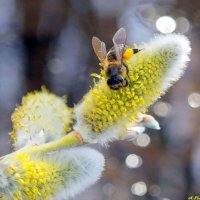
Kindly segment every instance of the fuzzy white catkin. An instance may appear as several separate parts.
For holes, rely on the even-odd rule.
[[[26,151],[20,151],[20,154],[16,154],[6,157],[0,161],[0,193],[9,200],[19,198],[18,194],[20,194],[20,199],[34,199],[41,200],[45,199],[54,200],[65,200],[73,197],[83,191],[90,186],[96,182],[100,177],[104,168],[104,163],[105,163],[103,155],[97,151],[93,149],[85,147],[76,147],[74,148],[66,149],[58,151],[51,152],[43,154],[26,154]],[[27,174],[35,174],[36,182],[32,179],[28,180]],[[46,163],[46,168],[40,168],[41,163]],[[44,184],[41,185],[39,180],[46,180]],[[47,176],[48,171],[53,169],[53,171]],[[12,173],[9,173],[9,170],[16,170]],[[39,192],[38,194],[34,192],[33,188]],[[15,158],[21,156],[23,160]],[[38,173],[35,173],[34,170],[38,170]],[[36,167],[28,167],[31,165]],[[25,193],[28,189],[29,193]],[[28,156],[28,158],[23,158]],[[45,191],[45,194],[42,193]]]
[[[30,93],[23,97],[21,106],[18,106],[13,113],[11,118],[12,120],[13,130],[10,134],[15,150],[19,149],[29,144],[37,144],[37,145],[49,142],[60,138],[64,136],[71,128],[72,119],[71,110],[66,104],[66,100],[50,92],[44,88],[42,88],[42,91],[37,91]]]
[[[148,89],[149,93],[153,96],[151,101],[148,101],[148,95],[142,97],[144,101],[143,107],[139,106],[135,103],[135,111],[139,113],[139,112],[143,112],[147,108],[158,98],[165,93],[168,88],[183,75],[187,65],[186,65],[189,60],[189,55],[191,51],[190,43],[188,39],[184,36],[179,34],[169,34],[167,35],[158,35],[148,43],[144,44],[138,47],[142,49],[142,51],[131,58],[129,62],[132,72],[138,68],[137,74],[138,72],[141,79],[144,75],[141,74],[143,73],[147,76],[145,77],[149,82],[152,76],[153,81],[158,81],[155,86],[157,93],[156,93],[154,88],[155,95]],[[127,120],[126,115],[130,117],[130,107],[122,106],[118,103],[117,106],[127,110],[126,113],[123,113],[115,118],[113,116],[113,123],[105,128],[101,126],[98,130],[101,130],[96,133],[92,127],[97,126],[99,121],[101,122],[105,120],[109,115],[103,113],[102,109],[99,109],[99,101],[101,101],[101,98],[97,99],[90,90],[85,97],[89,100],[88,104],[85,99],[75,107],[74,111],[76,118],[76,123],[74,126],[74,130],[80,132],[83,137],[84,141],[91,143],[98,143],[105,144],[109,142],[120,138],[120,134],[124,131],[124,126]],[[103,95],[106,96],[107,100],[102,100],[102,104],[107,105],[110,101],[111,92],[106,89],[107,85],[105,80],[101,80],[97,83],[98,87],[95,86],[95,91],[96,93],[104,91]],[[162,73],[158,75],[156,74],[148,74],[149,69],[148,65],[151,64],[151,72],[157,73],[158,72],[152,68],[161,69]],[[92,120],[88,113],[92,112],[98,109],[95,114],[93,112],[93,116],[99,116],[94,120]],[[126,95],[122,98],[122,94],[118,99],[114,99],[116,103],[122,101],[124,104],[127,103],[122,100]],[[117,111],[111,107],[111,110],[106,110],[107,113]],[[133,79],[130,78],[130,82],[135,83],[134,74],[132,75]],[[134,99],[135,95],[132,95],[132,99],[129,103],[134,103]],[[142,64],[143,66],[139,68],[139,60],[142,60]],[[134,88],[134,84],[130,84],[128,87],[131,89]],[[144,86],[147,87],[152,83],[150,81],[149,83]],[[138,85],[145,85],[136,81]],[[90,121],[87,121],[88,116],[90,117]],[[102,114],[97,115],[100,111]],[[113,94],[112,99],[115,98]],[[144,66],[144,72],[142,70]],[[122,88],[121,90],[126,90]]]

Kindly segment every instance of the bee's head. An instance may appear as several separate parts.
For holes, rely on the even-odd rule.
[[[110,88],[116,90],[122,87],[123,87],[123,83],[124,81],[123,77],[122,77],[119,75],[115,76],[114,76],[107,80],[107,83]]]

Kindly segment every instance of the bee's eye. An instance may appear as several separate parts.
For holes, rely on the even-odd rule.
[[[130,59],[133,55],[134,54],[133,49],[129,48],[127,49],[126,49],[123,55],[123,58],[126,60]]]

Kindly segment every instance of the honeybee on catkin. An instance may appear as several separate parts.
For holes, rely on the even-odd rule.
[[[107,53],[106,47],[105,43],[100,40],[99,38],[95,37],[92,38],[92,44],[94,51],[102,65],[104,72],[105,70],[105,75],[107,79],[107,83],[111,90],[118,90],[122,87],[126,87],[129,85],[128,78],[129,69],[127,63],[126,65],[125,60],[128,60],[135,54],[142,50],[141,49],[133,48],[129,48],[126,44],[127,37],[125,28],[120,28],[114,35],[112,40],[114,45]]]

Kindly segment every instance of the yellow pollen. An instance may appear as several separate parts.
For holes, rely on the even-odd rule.
[[[133,55],[134,53],[132,49],[131,48],[127,48],[129,49],[126,49],[123,55],[123,58],[126,60],[130,59]]]
[[[32,158],[27,154],[21,153],[14,157],[15,161],[18,165],[17,169],[15,166],[10,166],[7,170],[9,174],[11,174],[14,179],[14,182],[18,183],[18,185],[17,190],[13,191],[12,198],[18,200],[29,199],[33,200],[42,199],[49,199],[50,196],[54,195],[56,191],[60,186],[62,182],[62,177],[55,165],[56,164],[43,162],[41,161],[36,159],[32,160]]]

